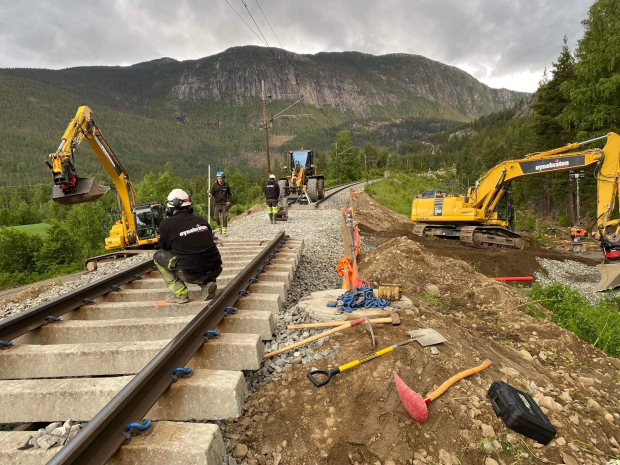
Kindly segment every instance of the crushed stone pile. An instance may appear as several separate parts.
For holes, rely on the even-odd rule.
[[[562,261],[551,260],[539,257],[538,261],[544,269],[544,272],[539,272],[535,274],[536,281],[543,285],[548,285],[554,283],[558,283],[576,290],[584,297],[588,299],[591,303],[595,303],[604,297],[618,296],[620,291],[616,290],[608,291],[604,293],[596,293],[595,288],[601,277],[595,266],[591,266],[570,260]]]

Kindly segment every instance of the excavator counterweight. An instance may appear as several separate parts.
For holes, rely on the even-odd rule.
[[[106,186],[101,186],[93,176],[89,178],[78,178],[74,188],[64,191],[57,185],[53,185],[52,198],[53,201],[62,205],[72,205],[94,201],[107,193],[110,188]]]

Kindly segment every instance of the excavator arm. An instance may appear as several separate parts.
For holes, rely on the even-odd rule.
[[[50,154],[51,164],[47,162],[53,174],[54,183],[53,200],[58,203],[68,205],[89,202],[97,199],[106,193],[110,188],[99,186],[95,178],[80,178],[75,170],[74,152],[85,138],[100,162],[114,183],[117,190],[119,201],[122,207],[121,220],[129,246],[136,242],[136,226],[134,217],[132,213],[136,200],[136,195],[127,173],[99,130],[92,117],[92,110],[86,106],[81,106],[75,116],[70,122],[63,135],[59,146],[55,153]]]
[[[512,181],[523,177],[552,172],[572,170],[597,165],[596,174],[598,195],[597,214],[597,228],[593,235],[599,240],[601,235],[607,235],[611,234],[617,236],[616,240],[620,243],[620,229],[617,221],[610,222],[610,217],[615,205],[616,199],[620,194],[619,184],[620,170],[620,136],[614,133],[610,133],[605,136],[584,142],[570,144],[564,147],[545,152],[528,155],[522,159],[502,162],[487,172],[468,192],[468,203],[472,206],[483,211],[487,215],[494,212],[499,202],[507,191]],[[590,149],[585,151],[565,153],[581,146],[603,138],[607,138],[607,143],[603,149]],[[612,226],[614,231],[609,231]]]

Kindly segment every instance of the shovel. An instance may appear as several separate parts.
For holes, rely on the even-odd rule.
[[[448,340],[435,330],[431,328],[422,329],[413,331],[405,332],[414,340],[420,343],[424,347],[444,343]]]
[[[416,341],[424,346],[437,344],[448,341],[434,330],[429,328],[421,331],[426,331],[425,335],[428,339],[424,339],[422,335],[417,335],[418,331],[407,332],[410,336],[412,332],[416,336],[386,348],[370,354],[341,366],[327,370],[312,370],[306,375],[317,388],[324,386],[330,381],[332,377],[349,369],[393,351],[397,348],[411,343]],[[322,380],[316,378],[317,374],[326,378]]]
[[[420,423],[424,423],[428,416],[428,411],[427,404],[438,398],[450,387],[459,380],[479,372],[487,369],[491,364],[491,360],[485,360],[481,365],[461,372],[455,375],[445,382],[437,389],[425,397],[421,396],[407,386],[397,374],[393,372],[395,382],[400,399],[407,413],[416,421]]]

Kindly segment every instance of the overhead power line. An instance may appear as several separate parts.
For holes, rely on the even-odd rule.
[[[268,46],[268,45],[251,27],[245,20],[235,9],[228,1],[229,0],[225,0],[225,1],[230,7],[242,20],[246,25],[258,38],[262,43]]]

